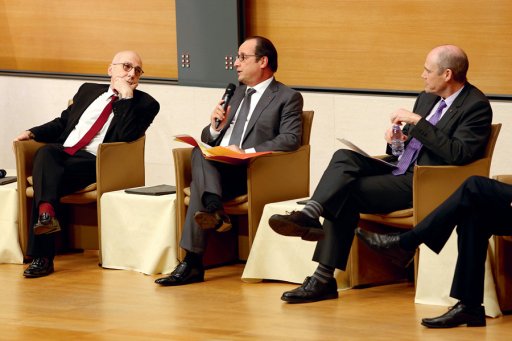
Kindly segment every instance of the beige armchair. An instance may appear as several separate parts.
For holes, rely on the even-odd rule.
[[[67,209],[69,218],[67,231],[70,235],[71,247],[83,249],[101,249],[100,232],[100,198],[103,193],[127,188],[145,186],[144,155],[145,135],[137,140],[130,143],[122,142],[99,144],[96,165],[97,182],[83,189],[60,199]],[[34,154],[43,144],[34,140],[14,142],[17,172],[17,183],[19,202],[19,231],[20,245],[26,257],[33,191],[31,175],[32,171]]]
[[[416,165],[413,178],[413,208],[393,212],[386,214],[361,214],[359,223],[361,228],[366,228],[378,231],[386,230],[386,227],[392,227],[400,229],[411,229],[434,209],[438,206],[461,185],[464,180],[473,175],[478,175],[488,177],[494,148],[501,128],[501,124],[492,124],[492,131],[483,157],[469,164],[462,166],[420,166]],[[371,276],[367,276],[360,274],[359,284],[374,283],[382,280],[382,278]],[[355,249],[365,253],[364,258],[364,263],[371,262],[370,258],[375,258],[375,254],[367,253],[364,247],[358,247]],[[396,276],[396,269],[386,269],[391,277],[384,276],[386,281]],[[367,271],[356,267],[356,272]],[[357,273],[353,277],[358,278]],[[379,272],[379,277],[383,274]],[[358,243],[357,239],[353,242]]]
[[[494,258],[491,263],[493,267],[493,272],[500,309],[504,312],[508,312],[512,311],[512,236],[494,236],[495,245]],[[512,175],[500,175],[493,177],[497,180],[512,185]]]
[[[248,193],[223,203],[226,214],[247,216],[247,238],[245,244],[242,237],[239,247],[240,257],[245,259],[249,253],[265,204],[280,201],[309,196],[309,184],[310,172],[309,168],[310,154],[309,141],[314,112],[305,110],[302,114],[302,143],[298,150],[290,152],[276,152],[251,159],[247,165],[247,183]],[[175,169],[177,194],[176,205],[176,215],[177,237],[180,241],[190,194],[191,168],[190,163],[192,148],[178,148],[173,150]],[[239,234],[244,229],[243,222],[239,227]],[[183,250],[180,250],[180,257],[184,255]],[[204,260],[207,265],[209,260]]]

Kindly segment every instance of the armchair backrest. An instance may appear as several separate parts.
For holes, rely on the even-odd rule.
[[[489,137],[488,143],[485,150],[484,157],[492,158],[492,157],[494,150],[502,124],[500,123],[496,123],[498,124],[492,124],[491,133]]]
[[[429,214],[435,208],[440,204],[460,186],[464,180],[473,175],[489,177],[491,163],[495,145],[501,128],[501,123],[492,124],[491,133],[483,157],[471,163],[461,166],[416,166],[413,177],[413,193],[414,225],[415,225]]]
[[[302,146],[307,145],[309,144],[312,125],[314,113],[314,111],[303,111],[301,116],[302,120],[302,140],[301,144]]]

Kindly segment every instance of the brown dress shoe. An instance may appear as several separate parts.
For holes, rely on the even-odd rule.
[[[276,214],[272,215],[269,220],[269,224],[272,229],[279,234],[286,236],[297,236],[304,240],[311,241],[317,241],[324,238],[324,232],[320,220],[312,218],[300,211],[293,211],[289,214],[282,215]]]
[[[232,226],[229,216],[221,210],[218,210],[213,212],[203,211],[197,211],[194,215],[194,219],[201,229],[206,230],[214,229],[218,232],[225,232],[231,230]]]
[[[301,286],[293,290],[285,292],[282,295],[281,300],[285,301],[289,303],[307,303],[330,299],[334,299],[338,298],[337,284],[335,278],[330,278],[328,282],[324,284],[313,277],[307,277]]]
[[[51,217],[48,213],[42,213],[39,217],[37,222],[34,226],[34,235],[49,234],[54,233],[60,231],[61,229],[59,222],[55,217]]]

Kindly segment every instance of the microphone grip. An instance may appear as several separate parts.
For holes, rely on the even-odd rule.
[[[225,94],[222,99],[224,100],[224,104],[223,102],[222,107],[224,111],[225,112],[226,112],[229,102],[231,98],[231,96],[227,94]],[[215,129],[218,129],[219,125],[220,127],[221,120],[217,118],[215,118]]]
[[[0,169],[0,178],[4,178],[6,175],[6,171],[4,169]]]

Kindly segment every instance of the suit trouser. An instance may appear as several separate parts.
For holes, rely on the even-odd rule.
[[[390,167],[370,158],[365,157],[352,151],[342,149],[335,152],[311,199],[320,203],[324,210],[322,215],[325,219],[323,225],[325,238],[317,243],[313,260],[322,264],[345,270],[354,235],[354,231],[357,226],[360,213],[387,213],[393,211],[412,207],[412,167],[406,174],[398,176],[392,175]]]
[[[33,227],[38,219],[39,214],[38,209],[40,202],[46,202],[53,205],[58,219],[60,215],[59,205],[59,198],[66,195],[74,192],[96,181],[96,156],[82,150],[78,151],[73,157],[63,152],[63,147],[59,144],[48,144],[43,146],[36,152],[33,162],[33,179],[34,197],[32,211],[31,222],[29,230],[29,238],[28,255],[35,257],[54,257],[55,253],[55,234],[43,235],[34,236]]]
[[[468,304],[479,304],[483,303],[485,266],[489,238],[493,235],[512,235],[512,186],[484,177],[474,176],[467,179],[451,196],[424,219],[412,230],[405,233],[403,237],[408,238],[407,234],[414,234],[416,239],[423,243],[436,253],[440,253],[457,225],[458,243],[458,256],[450,295]]]
[[[185,221],[182,231],[182,237],[179,245],[184,249],[196,253],[203,254],[206,248],[208,233],[214,233],[216,232],[202,230],[196,223],[194,219],[194,215],[197,211],[206,210],[202,200],[204,192],[215,194],[224,199],[230,199],[242,194],[247,193],[246,174],[246,166],[236,166],[219,162],[206,160],[199,148],[195,147],[192,152],[191,163],[192,175],[192,179],[190,187],[191,192],[189,206],[187,210]]]

